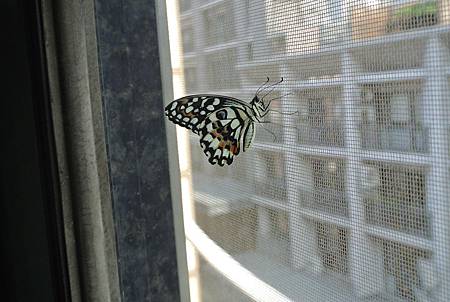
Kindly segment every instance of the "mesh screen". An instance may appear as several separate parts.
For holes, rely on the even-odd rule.
[[[238,155],[232,165],[223,167],[210,165],[199,144],[199,137],[189,133],[193,198],[191,218],[206,237],[187,232],[187,237],[195,247],[195,258],[189,260],[196,301],[274,301],[269,292],[282,301],[450,301],[450,208],[449,194],[450,172],[450,0],[422,1],[396,0],[212,0],[179,0],[179,23],[182,43],[181,55],[184,77],[185,94],[205,93],[227,95],[249,102],[268,76],[274,82],[285,78],[265,99],[275,99],[270,106],[274,111],[264,118],[267,123],[256,124],[256,138],[248,151]],[[243,269],[253,276],[244,282],[237,282]],[[220,248],[220,252],[210,254],[208,244]],[[225,265],[224,255],[231,256],[233,265]],[[255,286],[262,295],[252,295]],[[200,245],[205,237],[209,243]]]

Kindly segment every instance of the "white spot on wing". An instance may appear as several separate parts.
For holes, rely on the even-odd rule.
[[[214,106],[210,105],[209,104],[206,108],[207,110],[212,111],[214,110]]]
[[[210,146],[212,149],[216,149],[219,145],[220,142],[219,141],[216,137],[210,144]],[[216,152],[219,151],[220,153],[220,150],[216,150]]]
[[[239,137],[240,135],[240,133],[242,128],[238,128],[235,133],[234,135],[235,137]]]
[[[219,157],[221,154],[221,150],[217,149],[214,154],[214,157]],[[217,144],[218,146],[218,143]]]
[[[170,110],[174,110],[177,106],[177,104],[175,101],[174,104],[173,102]]]
[[[234,129],[238,128],[240,124],[238,119],[234,119],[231,123],[231,127]]]
[[[208,134],[202,139],[208,142],[211,142],[213,139],[212,135],[210,134]]]
[[[191,112],[194,108],[195,107],[189,106],[190,107],[186,108],[186,113],[187,113]]]
[[[215,98],[213,104],[215,106],[216,106],[220,104],[220,100],[217,98]]]
[[[191,121],[192,124],[196,124],[198,121],[198,119],[197,118],[193,118]]]
[[[231,119],[236,118],[236,114],[235,113],[232,109],[228,108],[225,109],[227,113],[227,119]]]

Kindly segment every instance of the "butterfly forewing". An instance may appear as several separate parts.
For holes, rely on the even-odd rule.
[[[192,130],[194,133],[199,134],[199,130],[198,127],[207,116],[213,112],[227,105],[227,99],[221,96],[207,95],[195,95],[191,96],[187,96],[174,101],[167,105],[165,109],[165,113],[171,122]]]
[[[243,140],[244,145],[243,152],[249,147],[254,133],[253,121],[251,116],[253,111],[248,105],[240,100],[223,96],[211,95],[196,95],[185,97],[172,102],[165,107],[165,112],[169,119],[174,123],[192,130],[195,133],[201,136],[200,143],[211,164],[218,164],[221,166],[232,163],[234,156],[238,155],[241,148],[240,144],[244,130],[248,133]]]

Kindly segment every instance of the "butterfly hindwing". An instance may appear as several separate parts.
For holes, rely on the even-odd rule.
[[[255,134],[254,123],[251,121],[249,121],[246,126],[244,130],[243,139],[243,151],[245,152],[250,146],[255,136]]]
[[[209,162],[212,164],[218,164],[222,167],[225,163],[229,165],[233,162],[233,158],[240,153],[241,146],[241,139],[243,126],[246,125],[247,121],[245,113],[242,109],[234,107],[225,107],[214,112],[203,121],[202,130],[200,142],[205,154],[209,157]]]

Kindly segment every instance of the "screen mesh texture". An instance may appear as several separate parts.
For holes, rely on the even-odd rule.
[[[191,169],[194,213],[192,218],[209,240],[265,284],[259,291],[274,290],[287,300],[296,301],[450,301],[450,204],[449,195],[450,173],[450,0],[421,1],[395,0],[302,0],[178,0],[185,92],[227,95],[249,102],[268,76],[272,83],[284,78],[264,99],[274,99],[270,107],[274,110],[265,119],[268,123],[256,124],[256,138],[248,151],[238,155],[232,165],[223,167],[210,165],[199,144],[199,136],[190,133]],[[224,274],[219,255],[206,257],[207,251],[196,246],[197,301],[252,301],[261,299],[251,295],[251,284],[231,282],[230,275]],[[191,233],[186,236],[196,245]]]

